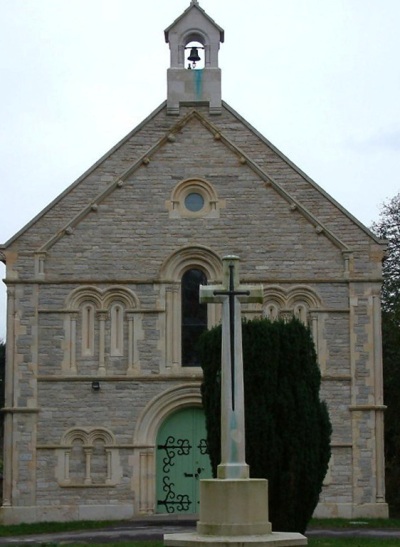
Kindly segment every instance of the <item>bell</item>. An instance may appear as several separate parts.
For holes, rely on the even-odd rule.
[[[192,47],[190,53],[190,57],[189,55],[188,60],[194,63],[198,62],[201,58],[199,56],[197,47]]]

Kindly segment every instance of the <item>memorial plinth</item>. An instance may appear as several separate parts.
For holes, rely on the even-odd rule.
[[[195,533],[164,534],[164,545],[174,547],[210,547],[214,545],[226,547],[278,547],[307,545],[307,539],[299,533],[292,533],[272,532],[270,523],[268,519],[268,484],[266,480],[260,479],[207,479],[200,481],[200,507],[199,518]]]
[[[195,532],[164,535],[164,546],[169,547],[209,547],[216,545],[223,547],[286,547],[307,545],[307,538],[298,533],[272,532],[270,523],[268,519],[268,481],[261,479],[206,479],[200,481],[200,505],[199,518]]]
[[[263,535],[271,533],[271,525],[268,521],[268,485],[266,480],[260,479],[223,479],[200,480],[200,503],[199,520],[197,524],[197,534],[204,535],[240,536],[251,535]]]

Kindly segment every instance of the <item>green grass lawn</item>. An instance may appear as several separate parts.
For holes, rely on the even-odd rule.
[[[400,529],[400,519],[330,519],[312,519],[309,524],[309,528],[317,529],[332,528],[360,528],[381,529],[396,528]]]
[[[117,521],[80,521],[58,522],[45,522],[28,524],[10,525],[0,525],[0,537],[35,534],[72,531],[79,530],[92,530],[116,526],[120,524],[125,525],[133,521]],[[400,519],[359,519],[355,520],[339,519],[313,519],[310,523],[309,528],[315,529],[334,528],[350,528],[381,529],[396,528],[400,529]],[[153,547],[146,543],[147,547]]]
[[[328,538],[324,539],[309,539],[308,544],[311,547],[400,547],[400,539],[374,539],[352,538],[345,538],[341,539],[337,538],[334,539]]]
[[[333,539],[308,539],[308,547],[400,547],[400,540],[364,539],[357,538]],[[146,541],[142,542],[131,542],[109,543],[106,544],[109,547],[163,547],[163,542]],[[82,545],[89,545],[90,544],[76,543],[77,544],[68,544],[68,547],[82,547]],[[105,544],[95,544],[90,542],[91,547],[104,547]],[[42,544],[42,547],[56,547],[57,544]]]
[[[73,521],[71,522],[58,522],[40,523],[0,526],[0,536],[4,537],[52,533],[83,530],[93,530],[117,526],[121,524],[125,525],[133,521]],[[329,519],[319,520],[313,519],[310,523],[309,529],[349,529],[353,528],[374,529],[400,529],[400,519],[369,519],[361,520]],[[400,539],[379,539],[349,538],[309,538],[308,543],[309,547],[400,547]],[[109,547],[115,546],[124,547],[162,547],[162,541],[127,541],[107,543]],[[93,547],[104,547],[105,543],[80,543],[68,543],[69,547],[76,547],[86,545]],[[56,547],[60,544],[55,542],[42,543],[42,547]]]
[[[80,521],[58,522],[43,522],[28,524],[8,525],[0,526],[0,537],[37,534],[41,534],[63,532],[72,531],[91,530],[111,527],[120,524],[125,524],[131,521],[123,521],[121,522],[113,520],[114,521]]]

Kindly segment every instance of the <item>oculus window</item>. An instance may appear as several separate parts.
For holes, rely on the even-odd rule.
[[[173,189],[170,200],[166,200],[166,207],[169,211],[169,216],[171,219],[178,218],[219,218],[220,214],[220,209],[225,207],[225,201],[218,198],[215,188],[205,179],[189,179],[179,182]]]
[[[188,210],[193,212],[197,212],[202,210],[204,206],[204,199],[202,195],[193,191],[186,196],[184,201],[185,205],[185,206]]]

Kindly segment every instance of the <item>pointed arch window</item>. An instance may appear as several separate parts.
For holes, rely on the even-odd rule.
[[[205,273],[199,269],[193,268],[186,271],[182,277],[181,286],[181,312],[182,324],[181,329],[182,333],[181,340],[181,350],[182,366],[201,366],[196,351],[196,345],[200,336],[207,328],[207,305],[199,303],[199,286],[207,284],[207,279]]]

